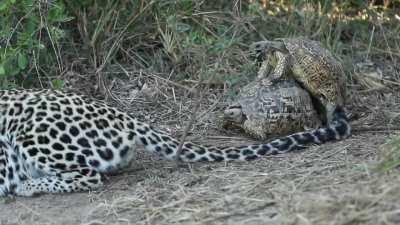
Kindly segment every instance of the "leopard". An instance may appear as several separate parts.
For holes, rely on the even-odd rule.
[[[303,132],[299,132],[284,136],[265,143],[236,146],[221,146],[203,145],[188,141],[184,141],[180,149],[180,141],[167,133],[144,122],[139,121],[136,117],[113,106],[107,102],[71,92],[47,89],[14,89],[0,91],[0,197],[17,196],[36,196],[40,194],[82,192],[96,190],[104,185],[104,176],[108,174],[118,172],[130,165],[138,148],[141,147],[150,153],[159,155],[168,160],[176,160],[187,163],[204,162],[239,161],[251,161],[267,155],[273,155],[305,149],[313,144],[321,144],[329,141],[342,140],[351,135],[351,129],[345,110],[340,107],[335,108],[332,122],[323,127]]]

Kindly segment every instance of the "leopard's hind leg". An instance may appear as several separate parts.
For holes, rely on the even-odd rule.
[[[8,192],[9,187],[8,186],[7,169],[7,163],[6,152],[5,148],[7,147],[6,143],[4,142],[0,139],[0,196],[6,196]]]
[[[19,146],[15,142],[12,136],[8,135],[1,135],[0,138],[0,197],[4,196],[8,196],[8,195],[13,193],[16,187],[26,178],[26,174],[23,166],[19,157]]]
[[[71,171],[67,171],[58,173],[53,176],[46,176],[33,179],[28,179],[21,183],[15,190],[15,194],[19,196],[31,196],[42,193],[62,193],[71,192],[86,191],[95,189],[103,185],[100,173],[96,171],[89,168],[81,168]]]

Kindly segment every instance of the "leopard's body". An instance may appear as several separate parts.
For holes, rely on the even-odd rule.
[[[137,145],[143,145],[147,151],[161,155],[168,159],[175,159],[179,143],[177,140],[145,123],[141,122],[129,115],[100,101],[94,100],[75,94],[51,90],[11,90],[9,91],[0,91],[0,196],[14,195],[29,196],[40,193],[51,193],[81,191],[94,189],[102,185],[101,174],[114,172],[128,165],[134,155]],[[276,154],[304,148],[306,144],[319,144],[329,141],[342,139],[350,135],[350,128],[345,114],[340,107],[334,111],[334,121],[326,127],[307,132],[297,133],[281,138],[265,144],[259,144],[237,147],[207,147],[188,142],[184,143],[179,159],[186,162],[213,161],[252,160],[268,154]]]

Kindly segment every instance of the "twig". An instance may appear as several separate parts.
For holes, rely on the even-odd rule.
[[[106,88],[106,85],[102,78],[101,73],[102,70],[104,69],[117,46],[122,40],[123,36],[130,25],[132,25],[148,8],[154,4],[154,1],[152,1],[147,5],[138,13],[131,16],[125,26],[116,36],[117,36],[106,56],[104,58],[102,63],[98,68],[97,66],[96,71],[95,73],[98,78],[99,88],[100,92],[105,92],[101,94],[105,94],[110,95],[110,91]],[[95,51],[92,56],[96,57]],[[98,63],[94,63],[95,68],[97,64]],[[110,96],[113,98],[114,100],[114,96]]]
[[[193,109],[190,119],[183,132],[183,134],[181,138],[181,140],[176,153],[175,159],[177,166],[179,166],[180,158],[181,152],[182,154],[182,149],[183,145],[191,127],[193,124],[196,118],[196,113],[198,110],[202,99],[204,95],[202,94],[200,94],[200,89],[198,88],[196,88],[195,94],[195,98],[199,100],[196,103],[194,108]]]
[[[201,102],[204,96],[203,91],[201,93],[199,88],[196,88],[195,95],[195,99],[198,99],[192,111],[192,113],[189,121],[186,127],[185,128],[178,147],[176,154],[175,159],[177,166],[179,166],[180,158],[181,152],[182,154],[182,149],[183,145],[191,127],[196,119],[196,113],[199,109]],[[215,75],[213,75],[209,77],[205,83],[208,84],[213,79]],[[200,81],[198,84],[198,85],[204,83]],[[204,87],[204,88],[205,89],[207,86]],[[195,85],[194,88],[196,87]]]
[[[224,215],[219,216],[215,216],[211,218],[206,219],[201,222],[203,222],[207,223],[207,224],[212,221],[222,220],[226,220],[228,218],[234,217],[247,216],[252,212],[258,211],[260,210],[264,210],[265,208],[272,207],[276,205],[276,202],[274,201],[269,201],[271,202],[266,202],[263,204],[253,208],[247,209],[246,212],[238,212],[228,213]],[[270,217],[272,217],[276,214],[271,212]]]
[[[153,78],[159,79],[175,86],[186,90],[190,92],[193,92],[193,89],[188,87],[175,82],[157,75],[153,74],[150,74],[145,76],[155,77]],[[173,73],[173,70],[172,70],[170,74]]]
[[[352,127],[352,131],[355,132],[364,132],[373,131],[371,132],[378,131],[385,131],[389,132],[395,130],[400,130],[400,126],[387,127],[383,126],[379,126],[365,127],[361,126],[359,127]]]
[[[223,140],[232,140],[245,141],[249,141],[250,139],[245,137],[241,137],[229,136],[205,136],[206,139]]]

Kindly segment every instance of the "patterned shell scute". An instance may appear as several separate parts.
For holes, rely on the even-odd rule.
[[[341,105],[345,105],[346,91],[346,82],[344,72],[341,63],[326,49],[322,46],[320,42],[314,41],[304,38],[289,38],[287,39],[281,39],[284,43],[291,56],[293,73],[296,78],[313,96],[317,97],[322,95],[329,102]]]
[[[235,105],[240,105],[245,116],[246,120],[240,126],[249,135],[259,139],[266,139],[270,137],[283,135],[303,130],[306,127],[316,127],[321,124],[318,116],[312,104],[311,98],[308,93],[304,90],[293,80],[282,80],[272,85],[263,84],[262,81],[257,80],[245,86],[238,95]]]

